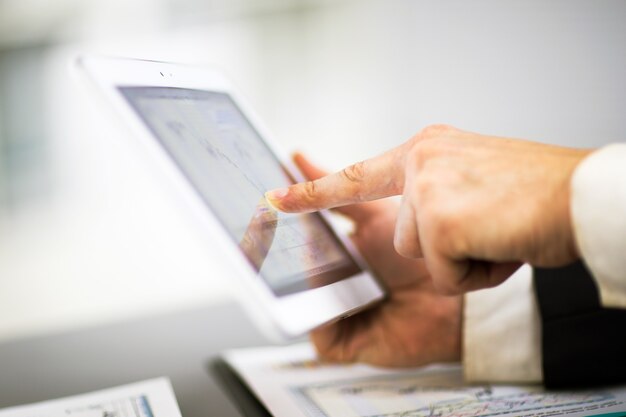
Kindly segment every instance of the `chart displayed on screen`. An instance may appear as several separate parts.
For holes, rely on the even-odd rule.
[[[212,211],[276,295],[284,295],[332,283],[358,273],[360,269],[333,233],[318,214],[304,214],[298,215],[279,213],[269,207],[262,196],[270,189],[288,186],[292,181],[277,159],[228,94],[218,92],[162,87],[121,87],[120,90]]]

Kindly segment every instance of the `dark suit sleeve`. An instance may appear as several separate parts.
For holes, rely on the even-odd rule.
[[[534,269],[535,290],[538,302],[542,323],[542,348],[544,383],[550,388],[583,387],[622,383],[626,383],[626,310],[606,308],[602,307],[599,300],[599,293],[594,280],[582,262],[578,262],[567,267],[551,269]]]

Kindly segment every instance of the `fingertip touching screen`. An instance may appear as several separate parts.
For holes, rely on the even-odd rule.
[[[267,190],[288,186],[293,182],[276,157],[228,94],[222,92],[168,87],[142,87],[123,86],[119,90],[192,185],[203,201],[218,219],[249,262],[276,296],[283,296],[330,284],[357,274],[362,271],[319,214],[287,214],[274,211],[262,197]]]

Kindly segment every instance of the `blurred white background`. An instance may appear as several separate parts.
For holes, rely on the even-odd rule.
[[[428,0],[0,0],[0,341],[228,300],[232,295],[231,278],[179,205],[153,181],[148,169],[122,146],[129,135],[80,83],[70,66],[77,53],[98,53],[219,66],[241,88],[284,148],[308,152],[314,160],[334,169],[397,145],[428,124],[443,122],[470,130],[575,146],[596,146],[626,139],[626,4],[623,0],[471,1]]]

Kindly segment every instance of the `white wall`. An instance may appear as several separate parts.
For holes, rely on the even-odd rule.
[[[140,34],[110,33],[108,17],[93,17],[93,33],[83,21],[84,39],[53,48],[46,60],[47,116],[51,135],[54,193],[49,200],[0,218],[0,339],[96,323],[229,299],[231,279],[177,204],[169,200],[142,165],[135,162],[118,142],[132,139],[80,88],[68,70],[68,61],[77,52],[95,52],[216,65],[224,69],[246,94],[284,147],[307,151],[316,160],[333,168],[376,154],[403,141],[428,123],[445,122],[467,129],[576,146],[595,146],[626,139],[626,52],[626,3],[622,1],[463,1],[364,0],[325,2],[319,6],[273,10],[215,21],[196,27],[161,30],[160,23]],[[156,21],[166,19],[159,10],[152,12]]]

